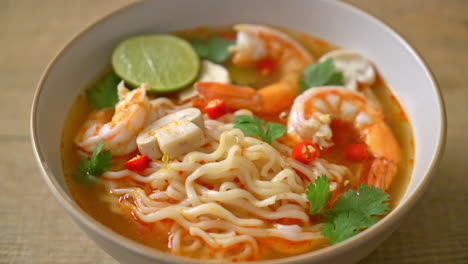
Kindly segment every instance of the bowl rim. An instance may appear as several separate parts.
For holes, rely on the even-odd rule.
[[[246,262],[251,263],[275,264],[284,263],[300,263],[312,259],[325,259],[335,254],[353,249],[365,242],[368,236],[373,237],[382,233],[406,214],[419,200],[433,178],[445,147],[447,126],[446,109],[441,90],[433,72],[418,51],[411,45],[403,35],[374,16],[348,3],[337,1],[320,0],[329,4],[344,8],[378,26],[399,41],[412,55],[427,74],[435,90],[438,101],[441,122],[436,151],[430,162],[429,168],[411,195],[403,201],[385,217],[372,227],[349,239],[338,244],[314,251],[284,258]],[[30,135],[34,154],[42,175],[50,190],[59,202],[74,219],[112,243],[125,248],[132,252],[150,259],[165,261],[166,260],[173,261],[177,263],[205,263],[206,261],[180,256],[175,256],[167,252],[149,247],[124,236],[112,230],[89,215],[62,189],[57,181],[49,175],[53,175],[46,163],[44,156],[40,147],[37,132],[37,110],[40,97],[44,89],[44,84],[51,70],[66,51],[76,40],[99,24],[111,18],[128,9],[141,4],[146,1],[140,0],[119,7],[96,20],[88,24],[72,37],[59,51],[48,64],[38,83],[33,99],[30,116]]]

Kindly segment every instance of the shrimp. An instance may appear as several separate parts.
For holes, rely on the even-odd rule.
[[[309,139],[323,147],[328,147],[332,145],[332,132],[329,125],[332,119],[338,119],[352,124],[366,144],[369,151],[372,156],[369,172],[362,170],[361,180],[370,185],[374,185],[385,190],[389,187],[397,171],[401,158],[401,153],[399,145],[390,127],[386,124],[384,114],[377,108],[368,103],[366,98],[357,92],[341,87],[321,87],[308,90],[296,98],[292,107],[288,122],[288,134],[298,141],[305,139]]]
[[[195,84],[195,87],[202,98],[207,100],[218,99],[223,99],[228,107],[234,109],[241,109],[245,108],[255,112],[278,113],[290,106],[299,92],[298,79],[306,66],[314,61],[313,57],[296,41],[284,33],[268,27],[258,25],[240,24],[233,27],[237,32],[237,40],[235,45],[229,48],[233,54],[232,62],[239,66],[243,66],[254,65],[264,58],[275,60],[280,77],[279,81],[258,90],[248,87],[243,87],[234,85],[209,82],[199,82]]]
[[[124,155],[132,152],[137,149],[136,138],[139,132],[144,128],[145,122],[149,114],[150,106],[146,95],[147,85],[143,84],[140,88],[129,91],[121,82],[118,87],[119,101],[115,107],[115,111],[111,109],[96,110],[91,113],[88,118],[80,129],[75,139],[76,146],[89,153],[93,152],[99,142],[103,140],[104,149],[110,150],[113,155]]]

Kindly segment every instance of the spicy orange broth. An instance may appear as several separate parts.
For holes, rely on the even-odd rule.
[[[61,154],[64,176],[71,194],[79,206],[94,218],[115,231],[127,237],[150,247],[166,251],[168,250],[168,233],[162,233],[151,224],[147,224],[129,217],[114,213],[109,208],[109,204],[101,200],[106,191],[103,185],[98,184],[93,188],[76,183],[70,178],[79,159],[78,150],[73,142],[76,133],[91,110],[83,93],[76,99],[69,112],[63,128],[61,143]],[[395,97],[379,75],[373,87],[374,92],[378,100],[382,104],[386,119],[400,145],[402,152],[402,161],[400,166],[391,186],[387,191],[391,198],[391,208],[395,207],[403,196],[408,185],[413,167],[414,153],[412,130],[404,111]],[[274,74],[265,76],[258,74],[255,68],[238,68],[229,61],[223,64],[229,69],[233,81],[238,80],[239,84],[251,86],[257,88],[273,82],[279,78]],[[300,249],[304,244],[290,242],[280,239],[274,243],[266,243],[263,238],[258,240],[261,251],[261,258],[266,259],[278,258],[303,253]],[[316,37],[280,28],[297,40],[317,59],[323,54],[338,47]],[[197,38],[205,39],[218,34],[224,37],[234,38],[235,34],[230,27],[215,28],[205,27],[199,27],[194,29],[175,32],[174,34],[189,40]],[[343,161],[343,145],[344,143],[320,154],[330,161],[348,165],[353,171],[358,165]],[[343,133],[336,129],[332,129],[335,135],[340,134],[344,135],[345,143],[358,143],[363,141],[347,125],[335,122],[334,127],[348,128],[347,133]],[[291,249],[290,254],[280,253],[261,246],[266,244],[275,245],[282,245]],[[90,84],[95,84],[99,77]],[[272,117],[278,121],[282,121],[278,118]],[[110,72],[108,68],[105,72]]]

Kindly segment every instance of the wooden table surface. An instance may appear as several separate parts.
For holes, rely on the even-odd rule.
[[[83,0],[75,1],[0,0],[0,124],[0,231],[0,263],[117,263],[113,259],[96,246],[72,221],[53,196],[42,179],[32,152],[29,134],[29,115],[34,91],[41,75],[58,50],[76,33],[105,14],[123,5],[128,1]],[[406,37],[428,62],[440,84],[446,102],[448,118],[448,137],[445,152],[436,177],[420,202],[404,220],[400,228],[385,242],[361,263],[468,263],[468,158],[468,139],[467,135],[468,123],[468,0],[346,0],[381,19]]]

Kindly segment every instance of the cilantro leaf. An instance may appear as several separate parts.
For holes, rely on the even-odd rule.
[[[379,216],[386,214],[390,208],[388,203],[389,195],[384,191],[374,186],[369,187],[366,183],[359,186],[356,191],[352,190],[347,191],[345,194],[341,194],[333,205],[332,208],[323,212],[323,209],[326,205],[331,197],[329,184],[326,175],[322,175],[316,179],[315,183],[309,184],[306,194],[310,204],[309,214],[317,214],[322,213],[325,217],[325,222],[322,230],[322,234],[331,244],[335,244],[345,240],[359,233],[364,229],[368,228],[379,221]]]
[[[106,150],[102,151],[103,145],[103,140],[101,140],[96,147],[90,159],[90,160],[85,159],[81,159],[78,163],[75,169],[75,172],[72,176],[75,181],[80,184],[94,185],[102,174],[110,169],[112,156],[110,151]]]
[[[335,67],[332,58],[329,58],[323,62],[316,63],[309,65],[304,69],[303,74],[299,79],[298,83],[300,87],[301,93],[308,89],[314,87],[328,85],[343,85],[343,73],[335,71]]]
[[[277,123],[268,123],[265,125],[266,129],[265,137],[264,141],[270,144],[276,139],[279,138],[285,134],[287,130],[286,127],[281,124]]]
[[[262,127],[251,123],[245,123],[239,126],[234,126],[237,128],[241,129],[245,136],[249,136],[256,135],[263,139],[264,135],[264,131]]]
[[[327,82],[326,85],[335,85],[339,86],[344,84],[343,79],[343,73],[341,72],[334,72],[330,77]]]
[[[241,115],[240,116],[236,116],[236,117],[233,123],[235,128],[239,129],[243,132],[245,136],[249,136],[256,135],[263,139],[264,135],[264,131],[262,126],[264,122],[263,120],[255,116]]]
[[[255,116],[244,115],[240,115],[235,117],[234,123],[243,123],[241,124],[251,123],[260,126],[264,124],[264,120],[261,119]]]
[[[331,209],[326,212],[325,224],[322,233],[330,242],[331,244],[335,244],[355,235],[365,228],[369,228],[380,220],[378,216],[386,214],[389,209],[388,201],[390,197],[383,190],[373,186],[370,187],[365,183],[359,186],[357,191],[351,190],[347,191],[344,195],[340,195]]]
[[[108,150],[101,151],[103,145],[101,143],[100,146],[99,150],[94,151],[90,161],[90,172],[94,175],[101,175],[105,172],[109,170],[111,166],[111,162],[112,156],[110,151]]]
[[[363,215],[351,210],[342,213],[330,220],[327,220],[322,231],[322,235],[324,235],[331,244],[335,244],[345,240],[359,233],[363,228],[367,228],[373,224],[367,223],[365,219],[363,219]]]
[[[81,159],[78,163],[72,176],[73,180],[78,183],[81,184],[88,185],[92,186],[96,184],[98,178],[91,174],[90,175],[88,167],[89,161],[86,159]]]
[[[235,128],[239,129],[243,132],[245,136],[250,136],[255,135],[261,138],[265,142],[270,144],[276,139],[282,136],[286,133],[286,129],[283,125],[276,123],[268,123],[263,127],[264,122],[265,121],[255,116],[241,115],[236,117],[233,123]]]
[[[209,54],[209,48],[206,42],[202,40],[198,39],[191,41],[192,46],[199,57],[204,58],[206,58]]]
[[[339,196],[338,199],[328,213],[332,215],[337,215],[343,212],[353,210],[365,215],[369,218],[376,215],[383,215],[389,210],[389,206],[387,202],[389,200],[389,196],[381,189],[374,186],[369,187],[368,185],[364,183],[358,187],[357,192],[353,190],[349,190],[344,194]]]
[[[332,195],[333,194],[329,192],[330,188],[326,174],[316,178],[315,183],[310,183],[307,190],[306,194],[308,199],[310,203],[309,214],[315,214],[320,213],[325,206],[326,206]]]
[[[113,107],[119,100],[117,92],[117,86],[120,81],[119,77],[113,72],[106,75],[103,80],[90,89],[86,90],[86,95],[91,104],[93,108],[100,109],[111,107]]]
[[[309,87],[305,80],[306,79],[302,76],[300,76],[298,80],[298,85],[300,89],[300,91],[301,93],[307,90]]]
[[[216,63],[222,63],[231,55],[228,49],[228,47],[234,44],[234,41],[226,38],[220,38],[218,35],[207,40],[196,40],[192,41],[192,45],[197,54],[202,58],[205,58]]]

